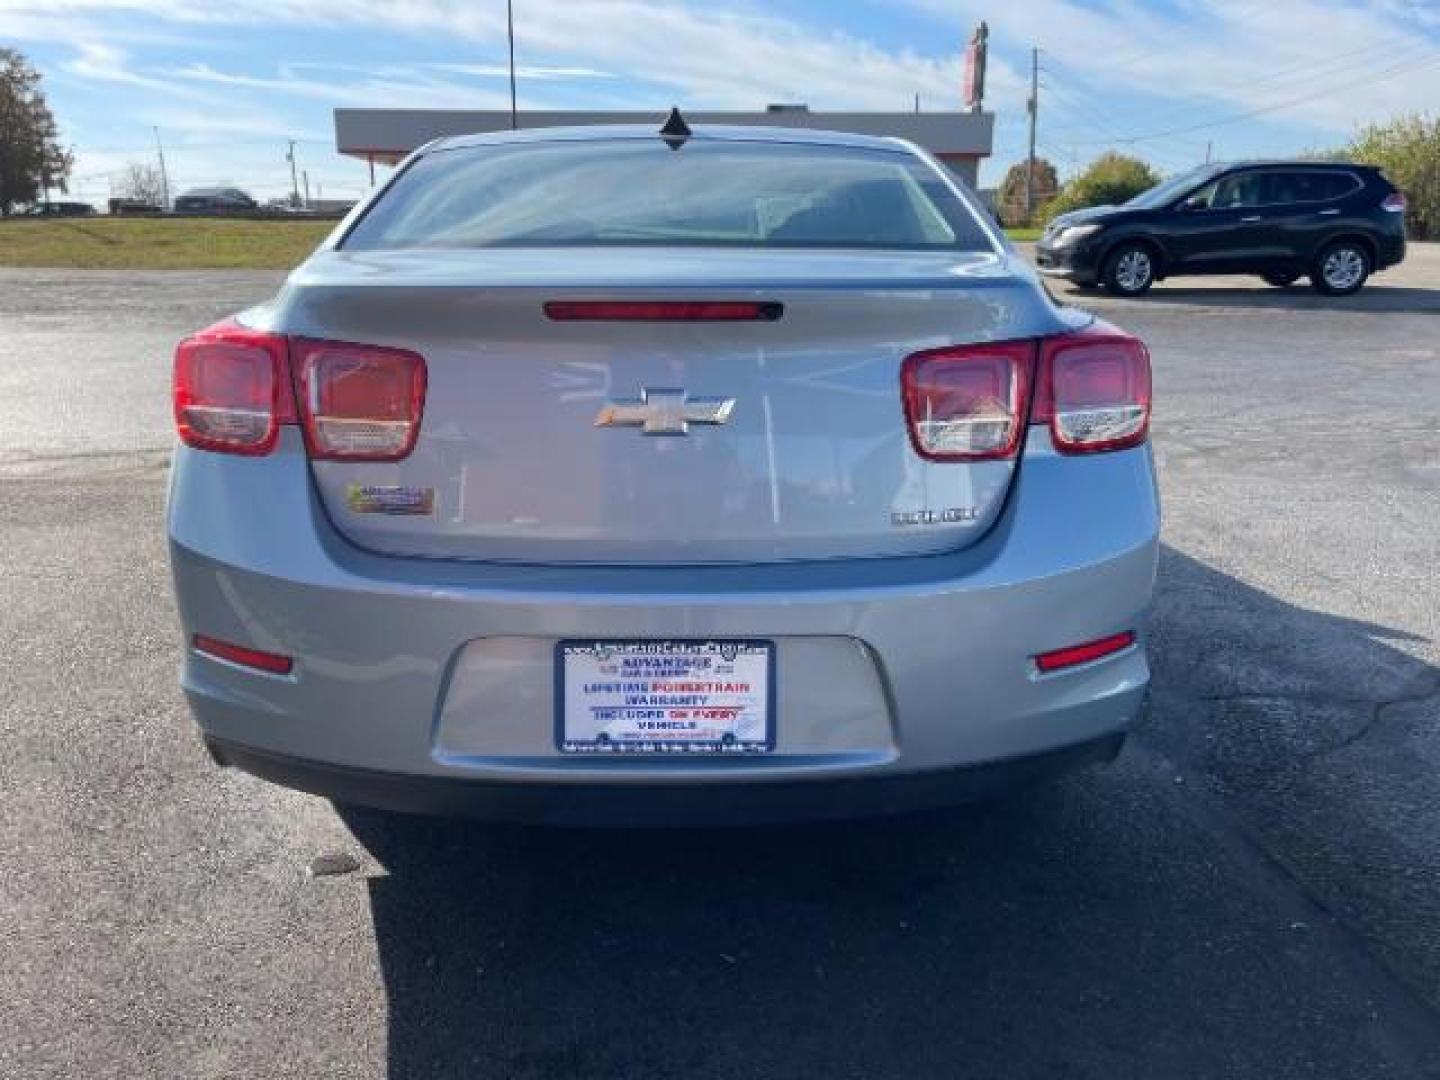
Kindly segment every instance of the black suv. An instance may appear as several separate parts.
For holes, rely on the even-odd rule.
[[[1270,284],[1284,288],[1306,274],[1317,291],[1329,295],[1347,295],[1359,290],[1370,274],[1402,262],[1405,253],[1404,198],[1376,167],[1349,164],[1268,162],[1203,166],[1167,180],[1119,206],[1094,207],[1059,215],[1048,224],[1037,246],[1037,263],[1042,273],[1064,277],[1082,285],[1101,285],[1116,294],[1133,296],[1145,293],[1157,279],[1184,274],[1257,274]]]

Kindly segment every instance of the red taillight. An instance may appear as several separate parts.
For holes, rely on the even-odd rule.
[[[1127,631],[1093,641],[1037,655],[1033,658],[1037,668],[1042,672],[1049,672],[1090,662],[1122,651],[1135,643],[1136,638],[1133,632]]]
[[[934,461],[972,461],[1013,457],[1020,443],[1035,348],[1030,340],[996,343],[949,347],[913,354],[905,360],[901,375],[903,400],[911,442],[917,454]]]
[[[298,375],[301,415],[311,456],[320,459],[387,461],[401,460],[411,452],[419,433],[426,387],[426,368],[421,356],[402,349],[299,338],[291,341],[292,360]]]
[[[279,424],[295,422],[294,401],[290,384],[285,338],[248,329],[232,322],[222,322],[182,341],[176,348],[173,383],[174,412],[179,436],[187,445],[206,450],[246,455],[269,454],[277,441]]]
[[[1121,449],[1143,443],[1148,430],[1151,401],[1150,355],[1141,341],[1101,322],[1082,331],[1043,339],[1032,422],[1049,424],[1055,448],[1065,453],[1085,453]]]
[[[273,674],[287,674],[293,669],[293,661],[291,657],[249,648],[197,633],[192,640],[195,651],[236,664]]]
[[[544,304],[544,312],[552,321],[776,321],[783,315],[783,304],[770,302],[702,301],[549,301]]]
[[[1407,200],[1403,193],[1397,191],[1385,197],[1380,204],[1382,210],[1398,213],[1404,213],[1407,208]]]

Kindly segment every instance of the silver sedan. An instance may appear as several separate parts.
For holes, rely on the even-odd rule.
[[[443,140],[415,154],[296,271],[273,300],[187,338],[177,349],[173,398],[179,435],[169,507],[170,554],[186,650],[182,684],[214,759],[308,791],[391,808],[563,823],[733,822],[867,814],[942,803],[1115,754],[1148,691],[1142,627],[1156,568],[1159,509],[1149,447],[1150,359],[1139,340],[1052,301],[953,175],[915,146],[894,140],[780,129],[696,128],[622,127],[545,130]]]

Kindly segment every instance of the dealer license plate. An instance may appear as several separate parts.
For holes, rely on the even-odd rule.
[[[754,640],[565,640],[556,645],[556,741],[561,752],[583,754],[762,754],[774,749],[774,642]]]

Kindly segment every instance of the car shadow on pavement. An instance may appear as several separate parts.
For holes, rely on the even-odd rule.
[[[1437,868],[1434,832],[1417,852],[1417,832],[1386,836],[1400,816],[1440,804],[1434,749],[1406,701],[1433,718],[1438,671],[1402,652],[1386,629],[1295,607],[1167,549],[1152,633],[1157,713],[1114,765],[995,802],[888,820],[775,829],[594,831],[529,829],[341,810],[346,823],[384,869],[367,882],[389,1007],[389,1066],[392,1077],[907,1077],[1281,1077],[1295,1075],[1440,1075],[1440,1032],[1413,989],[1426,989],[1440,945],[1398,979],[1373,959],[1413,947],[1440,891],[1396,884],[1398,862]],[[1367,917],[1390,896],[1411,905],[1411,939]]]
[[[1071,288],[1051,289],[1058,301],[1086,307],[1098,298],[1117,306],[1168,304],[1216,308],[1244,308],[1295,311],[1319,311],[1361,314],[1398,313],[1440,313],[1440,290],[1404,286],[1370,285],[1353,295],[1345,297],[1324,297],[1302,283],[1283,289],[1257,284],[1253,287],[1197,287],[1180,284],[1159,283],[1144,297],[1134,300],[1115,298],[1099,291]]]

